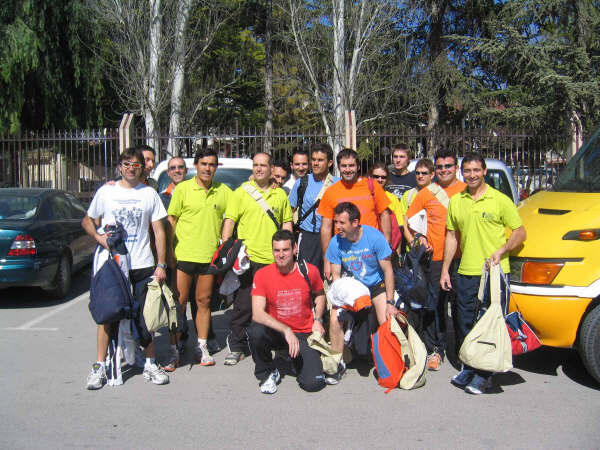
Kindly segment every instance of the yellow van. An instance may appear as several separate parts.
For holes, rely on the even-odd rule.
[[[510,306],[511,311],[519,310],[538,335],[544,345],[555,347],[576,347],[589,373],[600,383],[600,127],[582,148],[571,159],[556,181],[552,191],[538,192],[520,204],[519,211],[527,231],[527,238],[523,245],[511,253],[511,288],[513,293]]]

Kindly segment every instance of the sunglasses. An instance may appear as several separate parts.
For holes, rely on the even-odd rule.
[[[142,164],[138,162],[133,162],[123,161],[125,162],[121,162],[120,165],[125,168],[129,168],[138,169],[142,167]]]
[[[425,176],[430,175],[430,172],[426,171],[415,171],[415,174],[418,176]]]
[[[387,176],[383,175],[373,175],[372,177],[376,179],[387,179]]]
[[[455,164],[440,164],[435,166],[436,170],[449,169],[456,166],[455,165]]]
[[[182,170],[186,168],[186,166],[184,165],[175,165],[177,166],[172,166],[167,169],[170,170],[174,170],[178,169]]]

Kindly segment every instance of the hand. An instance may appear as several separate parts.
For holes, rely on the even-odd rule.
[[[490,261],[492,265],[495,265],[499,264],[504,253],[501,249],[495,252],[490,256],[489,260],[486,261],[486,267],[489,269],[488,263],[489,265]]]
[[[107,242],[108,236],[109,235],[104,234],[100,234],[96,233],[95,238],[95,239],[99,245],[100,245],[107,250],[110,250]]]
[[[440,282],[441,288],[445,291],[449,291],[453,288],[452,287],[451,281],[449,273],[446,271],[442,273],[440,277]]]
[[[326,335],[325,334],[325,330],[323,325],[320,321],[314,320],[312,328],[312,331],[318,333],[322,336]]]
[[[389,319],[390,317],[394,317],[400,312],[395,306],[388,303],[386,303],[386,319]]]
[[[160,284],[166,280],[166,270],[161,267],[156,267],[155,271],[154,272],[154,276],[157,282]]]
[[[289,350],[289,354],[291,358],[296,358],[299,353],[299,342],[296,336],[292,331],[291,328],[287,328],[285,332],[284,331],[284,336],[288,345]]]
[[[429,252],[433,250],[432,246],[429,243],[426,237],[424,236],[420,236],[418,239],[420,245],[425,246],[426,250]]]
[[[329,261],[325,260],[324,261],[323,272],[324,278],[325,280],[330,281],[331,279],[331,265]]]

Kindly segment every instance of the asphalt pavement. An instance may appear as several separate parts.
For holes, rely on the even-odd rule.
[[[170,385],[158,386],[145,382],[140,371],[131,369],[125,372],[123,385],[92,391],[85,390],[86,378],[95,359],[95,325],[88,311],[88,293],[89,271],[75,277],[71,294],[64,301],[53,301],[34,289],[12,289],[0,291],[0,353],[4,362],[0,372],[0,449],[97,448],[485,448],[600,448],[598,421],[600,410],[600,386],[585,371],[577,354],[573,350],[544,348],[514,359],[515,370],[494,376],[494,389],[486,395],[470,396],[448,382],[457,371],[447,360],[439,372],[428,372],[426,386],[413,391],[394,390],[386,395],[367,366],[351,367],[338,386],[329,386],[319,393],[306,393],[298,387],[293,375],[284,376],[275,395],[260,394],[250,356],[233,367],[223,366],[225,350],[216,354],[217,366],[207,367],[191,364],[191,358],[171,375]],[[230,311],[213,313],[218,340],[223,341],[228,329]],[[167,336],[156,337],[158,358],[166,357]]]

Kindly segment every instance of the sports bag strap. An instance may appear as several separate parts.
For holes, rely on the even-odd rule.
[[[162,294],[166,300],[168,306],[169,328],[171,330],[175,330],[176,332],[177,326],[177,305],[175,302],[173,294],[171,290],[166,283],[162,283],[161,286]]]
[[[478,298],[480,302],[483,302],[485,298],[485,290],[487,282],[489,278],[489,269],[487,269],[485,263],[484,264],[482,270],[482,275],[480,279],[480,283],[478,293]]]
[[[299,224],[303,222],[311,213],[317,209],[320,203],[320,200],[329,186],[333,183],[333,179],[332,175],[328,173],[326,178],[321,189],[315,199],[315,201],[312,206],[308,209],[306,213],[299,218],[297,222]],[[299,201],[298,206],[298,210],[301,211],[301,206],[303,202]]]
[[[302,208],[305,193],[307,188],[308,182],[308,174],[307,174],[300,178],[300,181],[297,192],[297,207],[294,213],[293,218],[294,223],[298,225],[300,224],[301,220],[299,219]]]
[[[496,304],[501,305],[501,300],[500,277],[500,264],[492,265],[490,264],[489,280],[490,286],[490,304]]]
[[[271,208],[265,199],[259,191],[253,186],[246,183],[241,185],[247,193],[254,199],[267,215],[275,224],[277,229],[280,229],[280,225],[275,217],[273,212]]]
[[[418,191],[417,192],[417,188],[411,188],[407,193],[407,204],[410,205],[412,201],[415,197]]]
[[[311,299],[314,303],[314,297],[315,297],[314,293],[310,279],[308,275],[308,268],[305,260],[299,260],[297,261],[298,269],[299,271],[305,280],[309,287],[309,288]]]
[[[449,198],[447,194],[442,187],[435,183],[431,183],[431,184],[427,186],[427,188],[445,208],[448,209],[449,203]]]

